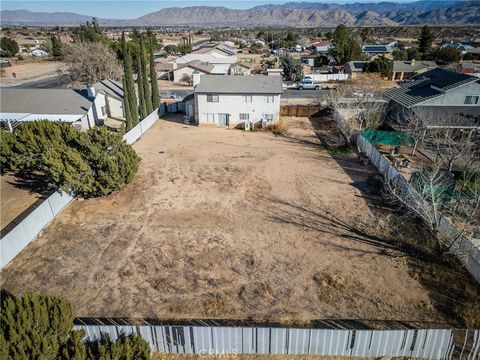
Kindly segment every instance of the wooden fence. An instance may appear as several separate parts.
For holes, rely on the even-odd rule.
[[[315,115],[320,112],[321,108],[320,105],[284,105],[282,106],[281,107],[281,116],[306,117],[314,115]]]

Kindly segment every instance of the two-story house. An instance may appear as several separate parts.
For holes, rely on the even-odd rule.
[[[435,68],[411,78],[400,86],[387,92],[386,96],[390,99],[389,106],[389,117],[391,121],[403,123],[408,122],[410,117],[414,115],[421,118],[432,126],[449,126],[480,127],[480,79],[474,76],[459,73],[439,68]]]
[[[281,77],[255,76],[219,76],[203,75],[193,82],[200,81],[195,87],[194,95],[195,121],[198,126],[212,126],[233,128],[242,127],[248,124],[256,124],[260,123],[267,124],[279,121],[281,95],[283,91]]]

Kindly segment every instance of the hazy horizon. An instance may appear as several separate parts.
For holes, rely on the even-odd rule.
[[[382,2],[403,3],[414,2],[419,0],[395,0],[391,1],[379,0],[332,0],[314,1],[292,0],[241,0],[225,1],[193,0],[163,1],[145,0],[141,1],[121,0],[84,1],[66,0],[55,1],[33,0],[28,1],[14,0],[9,0],[5,1],[1,1],[1,10],[27,10],[37,12],[68,12],[101,18],[116,19],[130,19],[139,17],[152,12],[158,11],[164,8],[173,7],[212,6],[221,6],[233,9],[246,9],[262,5],[274,4],[276,5],[292,2],[303,3],[334,3],[338,4],[353,3],[377,3]]]

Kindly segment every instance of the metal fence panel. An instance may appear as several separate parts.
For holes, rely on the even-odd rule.
[[[280,328],[272,328],[271,330],[270,353],[271,354],[287,354],[288,350],[286,345],[287,343],[287,339],[288,329]]]

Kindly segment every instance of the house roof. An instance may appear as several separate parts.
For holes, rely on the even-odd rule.
[[[0,112],[7,113],[51,114],[72,115],[82,115],[88,112],[92,104],[87,98],[85,94],[85,90],[61,89],[28,89],[2,88],[0,92],[0,97],[1,101]]]
[[[195,93],[219,93],[242,94],[280,94],[283,92],[282,85],[282,81],[281,77],[255,76],[237,76],[231,75],[219,76],[211,75],[213,76],[205,75],[200,78],[200,83],[195,88]]]
[[[347,63],[352,71],[355,72],[362,72],[365,65],[365,64],[369,63],[366,61],[351,61]]]
[[[122,83],[119,82],[111,79],[106,79],[101,81],[94,84],[93,85],[96,91],[104,93],[104,94],[109,95],[118,99],[122,100],[124,96],[123,87]]]
[[[173,63],[161,62],[155,62],[155,67],[157,71],[172,71],[173,69]]]
[[[316,42],[312,44],[311,45],[311,46],[320,47],[326,47],[331,45],[332,44],[328,41],[318,41],[320,42]]]
[[[386,52],[391,52],[392,50],[391,46],[389,45],[362,45],[362,51],[365,52],[370,53],[379,52],[377,53]]]
[[[414,72],[425,69],[430,68],[436,68],[437,66],[435,61],[417,61],[413,63],[409,61],[393,61],[393,72]]]
[[[189,67],[193,69],[198,70],[205,73],[211,73],[216,65],[204,62],[203,62],[199,60],[193,60],[193,61],[183,64],[179,64],[176,70],[181,69],[187,67]]]
[[[198,48],[193,51],[193,53],[204,54],[208,53],[214,50],[218,50],[230,56],[231,55],[235,55],[236,51],[230,47],[224,44],[218,43],[208,43],[202,45]]]
[[[170,62],[176,61],[179,64],[186,63],[197,60],[214,64],[231,64],[236,62],[237,60],[236,56],[223,56],[215,54],[208,53],[204,54],[195,53],[192,53],[177,57],[176,59]]]
[[[251,69],[253,67],[250,64],[244,61],[238,61],[235,63],[231,65],[234,66],[239,66],[243,67],[247,69]]]
[[[476,77],[447,70],[439,68],[436,68],[411,78],[405,83],[398,88],[393,89],[387,92],[386,96],[392,100],[408,108],[434,98],[438,97],[451,90],[469,83],[480,82],[480,80]]]

